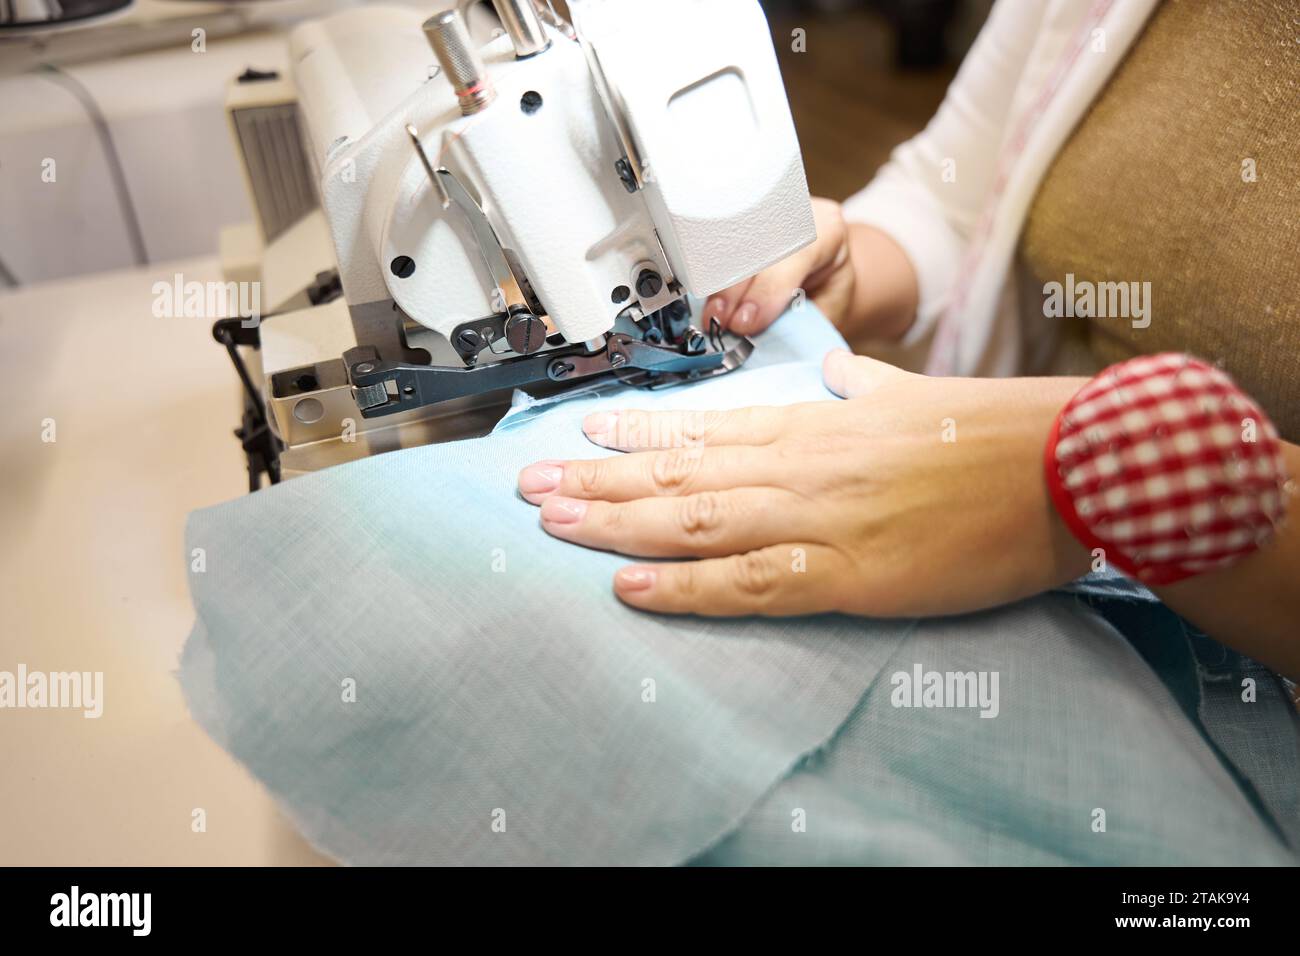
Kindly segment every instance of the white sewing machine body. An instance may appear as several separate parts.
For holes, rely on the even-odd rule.
[[[362,7],[298,26],[290,36],[292,83],[239,84],[229,109],[260,215],[264,317],[259,332],[265,398],[286,472],[308,470],[348,457],[485,430],[515,387],[563,387],[609,373],[651,387],[728,371],[746,358],[750,345],[692,318],[687,294],[701,298],[741,280],[806,245],[815,235],[799,149],[764,16],[756,0],[574,0],[572,27],[552,15],[540,19],[529,0],[497,0],[494,5],[506,30],[479,46],[454,13],[427,22],[408,8]],[[305,154],[321,210],[298,215],[303,199],[268,217],[285,190],[252,119],[295,100]],[[464,63],[464,46],[476,47],[479,63]]]

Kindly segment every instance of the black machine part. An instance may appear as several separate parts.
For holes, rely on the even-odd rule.
[[[634,387],[657,389],[723,374],[742,365],[754,349],[748,338],[725,334],[715,319],[706,334],[691,324],[690,307],[683,298],[647,316],[635,304],[624,309],[601,343],[569,344],[558,335],[540,338],[545,324],[532,314],[506,313],[460,326],[453,332],[452,343],[465,365],[459,367],[386,362],[374,346],[353,348],[344,354],[342,363],[363,418],[374,418],[457,398],[522,387],[545,393],[565,387],[568,383],[608,377]],[[272,485],[280,480],[280,442],[270,424],[268,411],[238,349],[260,349],[260,329],[237,317],[216,321],[211,334],[226,349],[243,387],[244,407],[240,429],[235,430],[247,458],[250,492],[259,489],[264,474]],[[510,348],[505,359],[479,365],[479,356],[485,350],[497,355],[499,348]],[[323,280],[320,288],[327,290],[331,283]]]
[[[661,388],[722,374],[741,366],[754,349],[750,340],[733,335],[729,346],[715,318],[706,334],[690,324],[690,306],[681,298],[647,317],[636,305],[625,309],[597,348],[590,343],[568,344],[555,335],[545,341],[539,331],[542,319],[521,313],[465,324],[452,331],[451,342],[466,364],[462,367],[422,365],[386,360],[374,346],[361,346],[345,351],[343,359],[358,408],[365,418],[385,416],[457,398],[540,383],[564,383],[609,374],[634,387]],[[504,338],[515,355],[481,365],[479,355]],[[522,355],[521,342],[531,351]]]
[[[240,427],[233,431],[245,452],[250,492],[258,490],[261,485],[261,477],[264,473],[272,485],[280,481],[279,442],[272,430],[264,403],[239,352],[239,347],[260,348],[260,338],[258,326],[247,324],[243,318],[227,318],[216,321],[212,329],[213,336],[226,350],[243,387],[243,411]]]

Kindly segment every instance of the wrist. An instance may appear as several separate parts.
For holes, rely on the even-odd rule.
[[[1033,413],[1027,416],[1028,427],[1033,433],[1033,447],[1032,464],[1025,465],[1033,470],[1032,492],[1029,496],[1037,520],[1045,526],[1042,536],[1045,545],[1037,554],[1049,570],[1050,587],[1058,587],[1085,575],[1093,569],[1095,558],[1093,550],[1073,532],[1055,502],[1048,482],[1044,480],[1043,459],[1045,448],[1051,447],[1061,411],[1088,380],[1082,377],[1053,377],[1024,380],[1033,397]]]
[[[1087,550],[1071,535],[1054,507],[1043,477],[1042,458],[1053,420],[1070,397],[1086,379],[1048,378],[1012,378],[1008,379],[940,379],[953,384],[955,392],[945,405],[964,409],[957,421],[967,423],[967,434],[974,438],[962,463],[963,481],[976,485],[971,501],[982,501],[978,543],[979,557],[970,569],[989,589],[980,602],[983,607],[1019,600],[1063,585],[1089,572],[1091,558]]]

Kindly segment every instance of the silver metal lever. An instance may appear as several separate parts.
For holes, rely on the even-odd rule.
[[[453,173],[443,166],[434,170],[436,181],[440,184],[443,191],[463,212],[469,222],[490,276],[500,291],[504,301],[504,311],[527,310],[528,305],[496,235],[482,208]]]
[[[442,182],[437,175],[424,149],[417,130],[413,124],[407,124],[406,130],[413,144],[414,148],[429,179],[439,194],[441,206],[445,211],[450,205],[451,200],[443,186]]]

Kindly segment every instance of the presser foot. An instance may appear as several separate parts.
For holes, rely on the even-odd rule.
[[[754,349],[750,339],[725,333],[714,319],[707,334],[687,327],[674,343],[647,341],[646,330],[634,325],[636,332],[611,331],[595,343],[564,344],[533,353],[479,365],[476,359],[463,367],[420,365],[386,361],[374,346],[360,346],[344,352],[343,359],[358,409],[364,418],[379,417],[469,396],[539,384],[562,385],[609,375],[637,388],[658,389],[728,373],[743,365]]]

